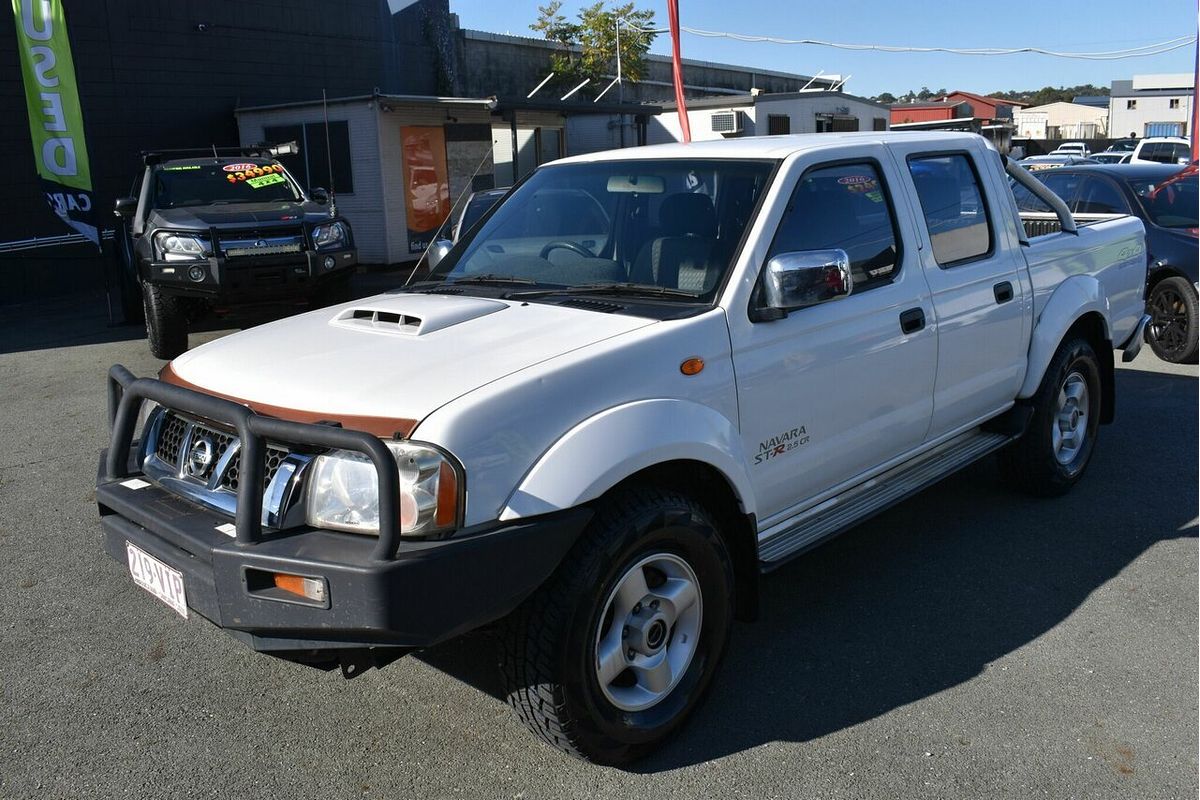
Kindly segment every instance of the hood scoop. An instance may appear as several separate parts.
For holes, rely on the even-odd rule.
[[[466,298],[412,294],[399,294],[394,296],[374,298],[372,302],[359,304],[344,308],[331,320],[330,324],[342,328],[392,335],[421,336],[506,309],[507,303],[479,298]]]

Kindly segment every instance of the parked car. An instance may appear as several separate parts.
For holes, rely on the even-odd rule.
[[[347,676],[494,621],[503,644],[501,673],[508,699],[535,736],[569,754],[620,764],[648,753],[681,725],[712,683],[736,618],[754,617],[760,575],[992,452],[1010,483],[1040,497],[1064,494],[1083,478],[1103,425],[1115,419],[1113,348],[1136,355],[1144,328],[1145,234],[1140,220],[1124,215],[1080,228],[1054,193],[1013,164],[1008,172],[1058,210],[1063,231],[1020,242],[1008,233],[1020,224],[998,152],[974,133],[870,133],[749,138],[625,149],[573,157],[541,166],[432,266],[431,279],[371,298],[263,325],[207,343],[167,364],[156,381],[115,366],[110,373],[112,432],[96,488],[105,548],[141,586],[184,617],[196,612],[265,654],[342,668]],[[549,202],[582,194],[581,213],[547,214]],[[354,739],[331,725],[322,737]]]
[[[450,239],[455,242],[477,222],[509,191],[511,187],[502,187],[474,192],[468,197],[452,227]]]
[[[1066,142],[1057,147],[1051,155],[1056,154],[1073,155],[1085,158],[1090,156],[1090,151],[1085,142]]]
[[[1090,159],[1079,156],[1067,154],[1052,154],[1040,156],[1032,156],[1024,159],[1019,162],[1022,167],[1031,172],[1060,168],[1066,166],[1099,163]]]
[[[279,148],[214,148],[146,153],[130,196],[116,200],[115,213],[123,222],[119,235],[124,303],[128,317],[136,318],[136,309],[143,312],[151,354],[158,358],[171,359],[187,350],[189,322],[216,305],[224,308],[273,302],[304,301],[317,304],[345,300],[357,257],[349,222],[335,213],[323,188],[305,191],[276,159]],[[285,152],[297,152],[293,144]]]
[[[1066,202],[1078,223],[1085,224],[1120,214],[1131,214],[1140,218],[1145,226],[1149,270],[1146,290],[1147,310],[1152,319],[1147,328],[1147,339],[1153,351],[1163,360],[1175,363],[1195,363],[1197,359],[1197,312],[1200,250],[1197,237],[1199,196],[1196,169],[1160,164],[1141,164],[1124,166],[1072,167],[1038,174],[1038,178]],[[1016,188],[1018,204],[1023,211],[1041,211],[1047,217],[1051,211],[1026,191]]]
[[[1131,152],[1121,152],[1106,151],[1098,153],[1092,154],[1089,158],[1093,161],[1100,164],[1108,164],[1129,163],[1131,156]]]
[[[1172,164],[1186,165],[1191,159],[1191,151],[1189,139],[1180,137],[1149,137],[1139,141],[1138,145],[1132,153],[1130,163],[1136,164],[1149,163]]]
[[[1113,141],[1106,150],[1106,152],[1112,152],[1131,153],[1136,147],[1140,140],[1136,138],[1121,138]]]

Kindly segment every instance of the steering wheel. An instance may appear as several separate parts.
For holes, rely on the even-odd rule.
[[[591,251],[579,244],[568,240],[556,240],[547,243],[539,253],[539,257],[548,261],[548,256],[554,249],[563,249],[568,250],[586,258],[595,258],[595,255]]]

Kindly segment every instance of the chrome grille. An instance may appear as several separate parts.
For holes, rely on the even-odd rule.
[[[275,475],[283,461],[289,455],[288,450],[268,445],[265,463],[263,488],[266,489]],[[222,477],[220,485],[236,493],[239,485],[241,458],[240,452],[233,455]]]
[[[161,424],[158,435],[155,452],[160,459],[169,464],[174,465],[178,463],[179,455],[187,429],[187,424],[184,419],[176,415],[168,413]]]
[[[241,479],[241,447],[239,438],[233,430],[162,408],[148,426],[143,453],[143,472],[162,486],[195,501],[231,515],[235,514],[237,494]],[[264,494],[263,524],[274,527],[283,526],[290,510],[294,510],[306,467],[315,454],[311,451],[293,452],[283,445],[266,442],[262,490]],[[198,447],[206,453],[203,459],[192,459]]]

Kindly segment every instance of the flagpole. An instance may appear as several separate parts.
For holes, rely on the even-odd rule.
[[[667,4],[669,27],[672,40],[672,56],[675,96],[683,142],[690,143],[691,139],[690,125],[687,111],[680,51],[680,26],[678,0],[668,0]]]

